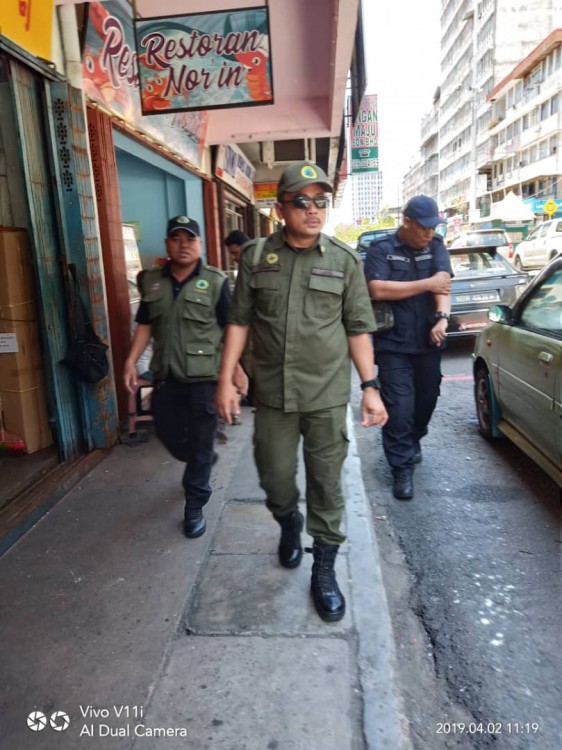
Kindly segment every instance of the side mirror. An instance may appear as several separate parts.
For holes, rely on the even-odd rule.
[[[512,312],[510,307],[506,305],[493,305],[488,312],[488,319],[493,322],[508,324],[512,319]]]

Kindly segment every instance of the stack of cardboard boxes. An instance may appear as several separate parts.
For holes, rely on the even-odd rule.
[[[25,441],[27,452],[31,453],[46,447],[52,443],[52,435],[48,424],[37,305],[36,300],[36,289],[27,234],[23,229],[0,228],[0,399],[5,431],[20,437]]]

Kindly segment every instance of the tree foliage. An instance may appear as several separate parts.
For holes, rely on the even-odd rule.
[[[376,221],[366,218],[357,223],[349,224],[337,224],[334,230],[334,236],[347,244],[355,244],[362,233],[371,230],[385,228],[391,228],[396,226],[395,218],[389,214],[388,209],[383,207]]]

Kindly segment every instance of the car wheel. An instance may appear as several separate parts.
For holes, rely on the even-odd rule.
[[[519,256],[516,256],[514,260],[514,264],[515,268],[519,271],[521,271],[523,270],[523,266],[521,260]]]
[[[482,435],[488,438],[496,437],[497,433],[495,426],[494,411],[494,395],[488,371],[485,366],[481,366],[476,370],[475,377],[475,385],[474,392],[479,429]]]

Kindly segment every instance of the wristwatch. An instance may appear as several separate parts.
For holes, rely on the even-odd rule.
[[[373,379],[362,382],[360,386],[363,391],[367,388],[374,388],[378,390],[382,389],[381,388],[381,384],[380,381],[378,377],[376,377]]]
[[[450,316],[447,312],[439,311],[434,314],[434,318],[437,320],[440,319],[444,319],[448,321],[450,320]]]

